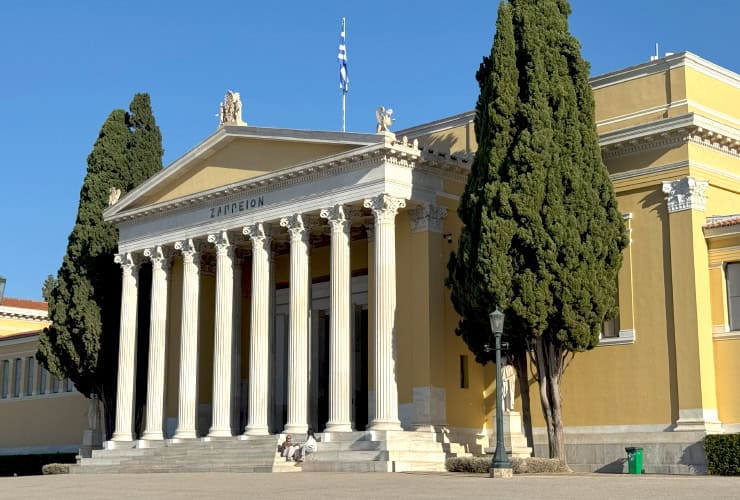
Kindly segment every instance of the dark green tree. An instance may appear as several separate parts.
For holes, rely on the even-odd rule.
[[[51,325],[41,334],[37,359],[54,377],[71,379],[78,390],[88,398],[93,393],[98,394],[105,407],[107,434],[111,434],[114,414],[121,296],[121,269],[113,260],[117,247],[118,234],[116,228],[103,220],[102,213],[107,208],[110,189],[115,187],[126,193],[162,168],[161,136],[152,114],[148,94],[136,94],[133,99],[130,113],[117,109],[108,116],[87,159],[87,173],[81,189],[76,222],[69,237],[67,250],[48,298]]]
[[[53,289],[56,283],[56,281],[53,275],[49,274],[45,280],[42,286],[42,292],[41,292],[43,300],[47,302],[50,300],[50,296]]]
[[[616,197],[601,157],[595,125],[594,103],[588,79],[589,65],[581,58],[579,42],[569,33],[567,20],[571,8],[566,0],[512,0],[500,3],[496,34],[490,56],[484,59],[477,75],[481,91],[476,110],[475,126],[478,149],[458,211],[464,225],[457,253],[452,255],[448,268],[453,304],[462,318],[457,330],[481,362],[490,358],[484,347],[490,337],[486,314],[498,304],[507,314],[506,331],[517,366],[526,365],[526,352],[531,352],[548,434],[550,456],[565,460],[560,385],[569,356],[595,347],[604,321],[617,313],[617,275],[627,240]]]

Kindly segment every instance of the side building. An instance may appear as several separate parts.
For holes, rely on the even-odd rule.
[[[40,333],[49,323],[46,303],[40,301],[0,297],[0,455],[15,455],[57,453],[77,453],[87,424],[87,400],[77,392],[70,381],[57,379],[39,365],[35,358]]]
[[[455,249],[461,223],[455,213],[476,148],[472,113],[465,113],[395,133],[360,134],[251,127],[235,116],[197,146],[109,208],[104,216],[118,227],[123,278],[121,344],[116,430],[107,448],[156,447],[195,439],[305,432],[308,427],[334,434],[368,429],[374,439],[389,439],[395,430],[423,432],[454,450],[480,453],[491,441],[495,383],[493,366],[479,366],[455,331],[458,320],[444,284],[449,253]],[[646,470],[654,472],[701,472],[706,469],[701,440],[706,433],[740,429],[740,395],[733,385],[740,375],[740,216],[740,75],[685,52],[592,78],[600,143],[631,238],[619,277],[619,318],[604,326],[600,346],[576,357],[566,372],[562,389],[569,461],[580,470],[621,470],[625,445],[644,445]],[[146,412],[140,428],[134,429],[137,339],[148,337]],[[530,379],[535,451],[542,455],[545,436],[535,381]],[[139,311],[138,272],[151,267],[151,308]],[[137,314],[151,317],[150,332],[136,332]]]

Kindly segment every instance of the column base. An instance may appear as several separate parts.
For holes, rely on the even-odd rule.
[[[128,433],[114,432],[114,433],[110,441],[119,442],[131,442],[133,441],[133,437],[132,433]]]
[[[196,432],[193,430],[176,430],[172,440],[191,440],[197,438]],[[177,442],[179,441],[174,441]]]
[[[233,437],[231,429],[217,429],[211,428],[208,433],[207,438],[229,438]]]
[[[368,426],[367,430],[372,431],[401,431],[403,430],[398,420],[393,421],[377,420],[373,420],[369,426]]]
[[[269,435],[269,431],[267,426],[248,426],[245,430],[245,435],[250,436],[262,436]]]
[[[139,441],[163,441],[164,437],[162,432],[160,431],[156,431],[158,432],[145,432],[141,437]]]
[[[153,439],[141,439],[136,441],[136,448],[146,449],[149,448],[160,448],[165,446],[166,442],[162,439],[157,440]]]
[[[676,422],[673,431],[677,432],[696,431],[711,433],[723,433],[722,425],[718,418],[717,410],[713,409],[689,409],[687,410],[679,410],[679,418]]]
[[[114,441],[110,440],[103,442],[103,449],[109,450],[118,449],[125,449],[134,448],[135,444],[133,441]]]
[[[336,423],[328,422],[324,432],[352,432],[353,430],[351,423]]]
[[[306,434],[308,430],[308,424],[286,424],[282,432],[284,434]]]

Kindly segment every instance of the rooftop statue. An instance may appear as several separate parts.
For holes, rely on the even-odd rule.
[[[222,103],[220,103],[220,110],[219,114],[220,120],[220,126],[227,125],[248,125],[242,121],[242,104],[239,92],[228,90]]]
[[[113,186],[109,190],[108,206],[112,206],[116,204],[119,199],[121,195],[121,190]]]
[[[391,116],[393,114],[393,110],[389,108],[386,110],[383,106],[379,106],[376,111],[376,117],[377,121],[376,132],[379,133],[390,132],[389,128],[394,120]]]

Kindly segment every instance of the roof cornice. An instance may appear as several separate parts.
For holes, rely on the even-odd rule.
[[[665,72],[678,67],[689,67],[711,77],[740,89],[740,75],[728,69],[718,65],[689,52],[681,52],[658,59],[593,77],[589,80],[593,90],[631,80]]]
[[[0,318],[7,318],[40,321],[48,321],[48,312],[42,310],[27,308],[0,305]]]
[[[650,150],[691,142],[715,149],[733,156],[740,157],[740,129],[731,126],[694,113],[688,114],[656,121],[602,134],[599,139],[603,157],[607,159]]]
[[[405,129],[395,132],[399,136],[407,136],[410,138],[415,138],[420,136],[455,128],[473,121],[475,117],[475,110],[472,110],[448,117]]]

